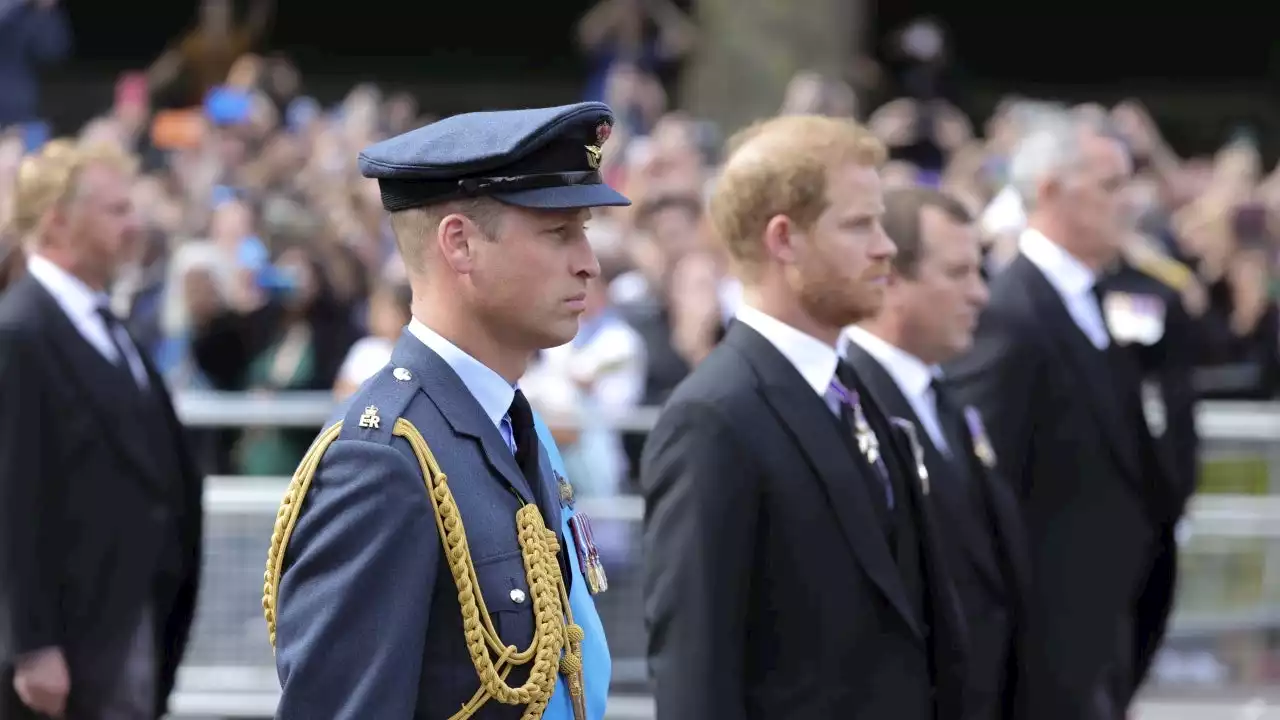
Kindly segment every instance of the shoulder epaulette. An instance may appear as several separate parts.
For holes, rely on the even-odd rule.
[[[389,366],[380,371],[360,388],[350,400],[343,419],[339,439],[356,439],[390,444],[396,420],[401,417],[419,389],[419,381],[409,369]]]
[[[1194,275],[1191,269],[1177,260],[1152,247],[1143,245],[1138,251],[1128,253],[1127,260],[1134,269],[1170,287],[1181,293],[1193,279]]]

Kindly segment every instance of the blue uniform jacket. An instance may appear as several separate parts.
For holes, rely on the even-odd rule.
[[[555,471],[562,461],[543,423],[537,422],[543,445],[539,483],[527,483],[497,428],[449,365],[407,331],[398,343],[390,365],[360,388],[341,415],[342,432],[323,455],[284,553],[276,606],[276,659],[282,694],[276,717],[282,720],[447,719],[473,696],[480,683],[465,644],[457,591],[443,552],[420,467],[407,442],[392,435],[396,419],[403,416],[421,432],[445,474],[463,520],[481,594],[503,642],[524,650],[534,635],[533,607],[516,533],[515,515],[523,503],[537,504],[549,528],[558,528],[571,571],[568,581],[574,620],[584,628],[584,679],[590,720],[603,718],[610,676],[610,660],[603,631],[566,526],[571,512],[560,504]],[[572,719],[571,705],[562,677],[543,717],[555,720]],[[481,720],[519,718],[524,708],[490,700],[474,717]],[[513,670],[507,683],[517,687],[527,679],[527,667]],[[360,427],[360,416],[378,416],[377,427]]]

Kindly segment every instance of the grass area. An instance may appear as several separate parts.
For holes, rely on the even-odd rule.
[[[1265,495],[1270,493],[1269,470],[1265,456],[1260,455],[1232,454],[1205,459],[1202,463],[1199,492],[1211,494],[1256,495]]]

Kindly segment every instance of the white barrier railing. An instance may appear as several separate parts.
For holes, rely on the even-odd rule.
[[[294,392],[275,394],[254,394],[201,391],[185,391],[174,394],[175,409],[181,422],[188,427],[322,427],[333,415],[338,405],[330,394],[323,392]],[[643,432],[651,428],[657,416],[656,408],[641,408],[621,416],[604,416],[600,421],[619,430]],[[543,417],[551,425],[565,425],[574,423],[570,416]]]
[[[268,654],[258,660],[218,666],[197,663],[183,667],[172,705],[175,717],[270,718],[280,692]],[[1182,536],[1185,541],[1199,536],[1280,539],[1280,497],[1211,496],[1194,498]],[[250,518],[273,519],[289,479],[285,477],[253,477],[214,476],[207,479],[204,502],[209,519]],[[1205,635],[1219,632],[1276,628],[1280,618],[1262,611],[1239,613],[1177,613],[1172,627],[1175,635]],[[1204,720],[1235,717],[1235,712],[1262,708],[1266,713],[1247,717],[1269,717],[1275,706],[1229,702],[1189,707],[1185,702],[1145,703],[1137,717],[1153,720]],[[642,521],[644,513],[643,499],[633,496],[607,498],[579,498],[579,505],[596,519],[633,523]],[[654,716],[650,698],[624,695],[611,700],[609,720],[651,720]],[[264,536],[243,538],[249,543],[247,559],[253,567],[244,568],[246,577],[258,578],[265,551],[265,525],[251,525],[264,531]],[[615,677],[627,682],[643,681],[643,662],[641,658],[615,658]],[[244,614],[252,619],[247,629],[254,641],[260,643],[265,632],[254,609]],[[250,608],[258,590],[255,584],[243,599],[234,601]],[[223,592],[231,590],[225,583],[218,586]],[[215,603],[205,603],[206,611]],[[211,585],[205,592],[216,592]]]
[[[184,666],[173,702],[175,717],[267,718],[273,714],[278,690],[272,668],[247,660],[232,666]],[[180,419],[190,427],[320,427],[334,414],[336,404],[326,392],[259,396],[187,391],[174,397]],[[247,569],[245,560],[255,567],[244,575],[260,575],[261,552],[255,535],[270,532],[260,525],[275,514],[289,478],[215,476],[207,479],[204,507],[210,518],[257,518],[236,533],[254,529],[240,539],[252,546],[225,548],[230,555],[215,560]],[[1185,541],[1198,537],[1280,540],[1280,497],[1206,496],[1194,499],[1180,537]],[[1210,441],[1273,442],[1280,439],[1280,403],[1205,402],[1197,414],[1203,438]],[[1261,611],[1210,615],[1179,613],[1174,617],[1174,633],[1210,635],[1226,630],[1273,629],[1280,625],[1280,616]],[[1262,710],[1261,714],[1239,715],[1256,719],[1270,717],[1276,706],[1226,703],[1189,712],[1184,703],[1148,704],[1136,716],[1145,720],[1162,720],[1237,717],[1232,713]],[[643,499],[631,496],[580,499],[581,506],[597,520],[640,523],[644,512]],[[611,702],[609,718],[653,718],[651,700],[638,696],[622,696]],[[657,410],[650,408],[603,420],[614,428],[642,432],[651,427]],[[616,658],[615,674],[643,676],[643,660],[638,658]],[[225,607],[252,607],[257,588],[248,588],[242,597],[223,597]],[[551,425],[573,425],[573,417],[546,417]],[[246,628],[253,639],[263,632],[256,619]]]
[[[1185,537],[1200,535],[1219,537],[1243,537],[1280,539],[1280,496],[1202,496],[1193,498],[1184,530]],[[206,481],[204,507],[208,514],[275,514],[290,478],[284,477],[210,476]],[[602,498],[583,497],[577,502],[593,520],[612,520],[638,523],[643,520],[644,505],[642,498],[630,495]]]
[[[175,405],[179,417],[186,426],[195,427],[321,427],[333,414],[337,406],[332,396],[323,392],[300,392],[266,395],[201,391],[185,391],[175,394]],[[1198,409],[1197,420],[1202,437],[1207,440],[1259,441],[1280,440],[1280,402],[1211,401],[1202,403]],[[657,408],[639,408],[622,416],[600,416],[599,421],[618,430],[642,432],[652,427],[657,415]],[[548,424],[572,426],[576,421],[570,414],[545,417]]]

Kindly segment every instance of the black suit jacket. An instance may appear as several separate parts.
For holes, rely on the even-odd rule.
[[[948,366],[947,375],[959,401],[979,407],[989,430],[1001,476],[1011,483],[1022,504],[1034,574],[1027,626],[1031,651],[1026,662],[1028,713],[1037,720],[1078,720],[1097,717],[1099,689],[1113,685],[1116,669],[1126,678],[1118,692],[1121,705],[1131,700],[1155,644],[1148,642],[1145,649],[1118,638],[1131,632],[1157,560],[1173,552],[1165,532],[1178,512],[1141,413],[1136,370],[1123,364],[1128,354],[1098,351],[1075,324],[1054,287],[1034,264],[1021,254],[991,282],[991,301],[981,317],[972,350]]]
[[[957,407],[938,419],[954,445],[949,457],[937,448],[899,385],[885,367],[856,342],[846,346],[846,357],[878,404],[887,414],[908,420],[915,426],[932,486],[931,497],[942,523],[951,567],[965,616],[970,638],[968,702],[972,720],[1013,720],[1020,717],[1018,700],[1025,606],[1030,581],[1025,532],[1015,499],[1007,486],[976,457],[974,441]]]
[[[163,713],[185,645],[195,606],[201,549],[201,477],[192,464],[163,382],[148,363],[151,390],[139,392],[124,369],[107,361],[81,335],[51,295],[29,274],[0,297],[0,682],[0,718],[32,718],[11,689],[13,658],[50,645],[64,649],[72,680],[69,716],[74,718],[97,707],[114,678],[147,604],[155,615],[159,681],[156,716]]]
[[[1131,343],[1120,345],[1125,351],[1133,354],[1143,380],[1150,383],[1164,409],[1162,432],[1153,432],[1158,447],[1164,455],[1170,471],[1168,477],[1175,486],[1171,489],[1181,512],[1194,493],[1198,482],[1200,438],[1195,423],[1196,394],[1193,380],[1197,345],[1199,341],[1197,325],[1183,305],[1179,291],[1130,265],[1121,263],[1104,283],[1107,294],[1118,292],[1156,297],[1165,307],[1164,333],[1152,344]]]
[[[1139,680],[1144,677],[1166,632],[1177,586],[1177,564],[1176,523],[1182,516],[1198,484],[1200,439],[1195,420],[1196,395],[1193,381],[1195,354],[1198,338],[1197,325],[1185,309],[1178,291],[1133,266],[1121,263],[1105,281],[1106,291],[1155,296],[1165,307],[1164,332],[1158,340],[1148,345],[1133,343],[1119,345],[1123,352],[1131,355],[1143,382],[1148,383],[1163,410],[1163,426],[1152,430],[1154,443],[1167,471],[1158,476],[1165,484],[1161,492],[1167,493],[1173,508],[1162,528],[1158,555],[1138,607],[1135,625],[1135,659]]]
[[[799,720],[856,717],[862,720],[930,720],[962,717],[964,628],[927,504],[918,520],[933,618],[932,636],[913,607],[871,503],[871,495],[833,413],[778,350],[749,326],[734,322],[723,341],[675,391],[650,436],[645,450],[641,480],[645,495],[645,609],[650,638],[649,657],[659,720]],[[901,445],[881,439],[891,462],[901,459]],[[915,481],[905,483],[918,496],[921,488]]]

